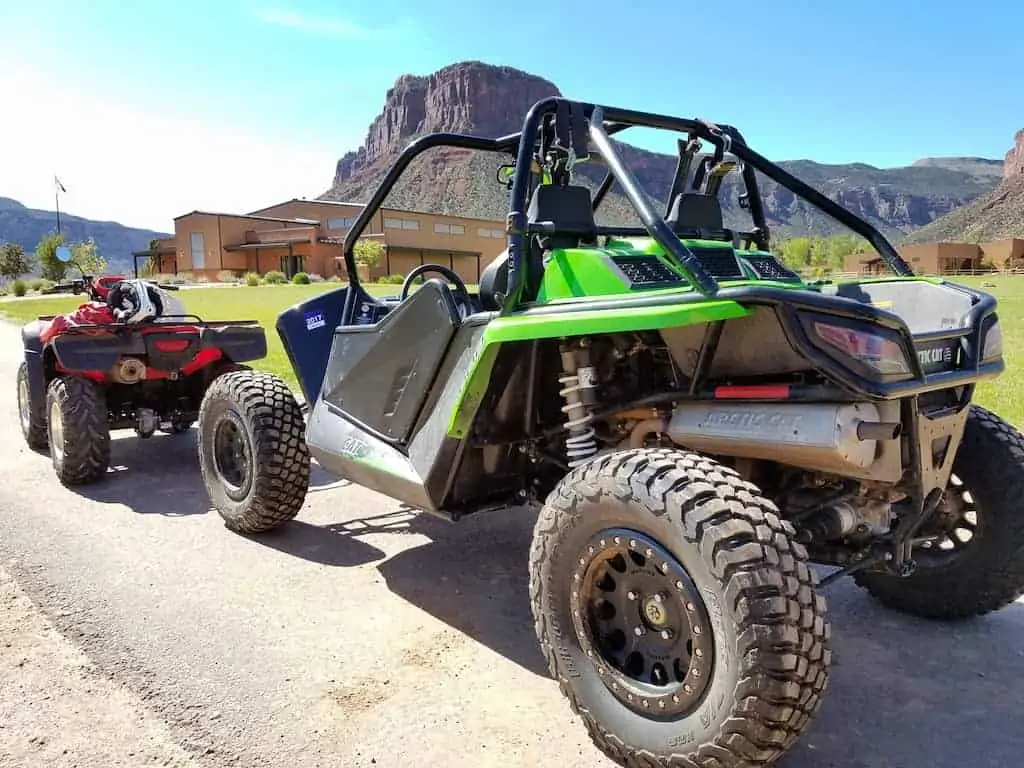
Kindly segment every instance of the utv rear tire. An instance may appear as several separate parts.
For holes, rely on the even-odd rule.
[[[47,424],[50,455],[56,473],[61,483],[68,486],[89,484],[98,480],[106,474],[110,461],[111,446],[106,398],[101,388],[88,380],[70,376],[63,376],[52,380],[47,392]]]
[[[1021,511],[1021,500],[1024,496],[1024,435],[993,413],[974,404],[966,422],[964,437],[954,461],[952,474],[962,482],[962,487],[949,484],[946,493],[954,502],[967,491],[976,505],[974,523],[968,521],[962,530],[971,530],[973,537],[962,544],[962,550],[948,556],[916,546],[913,555],[918,568],[907,578],[876,572],[854,573],[855,582],[887,606],[920,617],[945,620],[967,619],[997,610],[1013,602],[1024,593],[1024,515]]]
[[[550,494],[538,518],[530,555],[530,596],[536,632],[551,673],[596,744],[608,757],[627,768],[751,768],[770,764],[793,744],[815,716],[828,681],[830,629],[805,549],[793,540],[794,529],[778,516],[777,508],[732,470],[697,454],[673,450],[641,449],[606,455],[570,472]],[[621,614],[634,630],[606,633]],[[642,642],[652,649],[646,660],[635,658]],[[671,652],[660,646],[658,638],[677,644]],[[657,581],[667,569],[669,576],[664,590]],[[634,682],[642,667],[647,686]],[[650,625],[651,616],[665,623]]]
[[[23,361],[19,367],[17,375],[17,401],[19,412],[19,420],[24,439],[32,450],[45,450],[48,445],[48,438],[46,422],[46,409],[32,404],[27,362]]]
[[[271,530],[294,518],[304,503],[310,477],[310,456],[304,439],[305,423],[295,398],[285,383],[274,374],[245,370],[225,373],[213,379],[202,401],[198,422],[198,446],[202,476],[211,500],[229,529],[242,533],[256,533]]]

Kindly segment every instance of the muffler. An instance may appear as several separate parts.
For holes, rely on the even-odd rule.
[[[703,453],[768,460],[803,468],[839,473],[863,471],[874,463],[878,454],[878,441],[898,439],[901,429],[899,422],[881,422],[877,407],[871,403],[838,404],[776,403],[731,403],[700,402],[679,404],[669,420],[666,432],[672,440],[685,447]]]

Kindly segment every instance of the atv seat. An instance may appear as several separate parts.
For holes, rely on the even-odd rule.
[[[531,274],[538,275],[543,268],[542,251],[577,247],[583,242],[595,243],[597,230],[590,191],[587,187],[578,185],[548,185],[536,186],[527,213],[527,224],[544,226],[545,231],[530,236],[528,253],[531,260]],[[496,311],[500,309],[500,302],[496,296],[507,289],[508,271],[508,253],[507,248],[484,269],[479,280],[479,296],[483,311]]]

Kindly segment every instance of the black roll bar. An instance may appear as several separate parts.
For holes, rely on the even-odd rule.
[[[644,226],[652,238],[677,260],[684,270],[689,281],[705,295],[714,295],[718,289],[718,283],[711,274],[707,272],[693,253],[672,230],[663,217],[653,210],[634,175],[620,158],[603,126],[603,107],[594,107],[590,119],[590,140],[594,143],[616,180],[639,215]]]
[[[609,170],[595,200],[595,208],[616,181],[625,193],[649,234],[683,266],[693,284],[705,294],[714,294],[719,286],[662,218],[652,209],[636,179],[611,142],[611,136],[632,127],[645,127],[695,135],[716,146],[716,153],[730,151],[741,163],[748,208],[759,239],[767,245],[768,231],[755,171],[759,171],[867,240],[898,276],[913,276],[913,270],[876,228],[747,146],[742,134],[733,126],[580,102],[576,104],[588,121],[590,138]],[[514,155],[516,169],[512,184],[507,222],[509,263],[508,286],[502,309],[510,310],[519,304],[526,281],[527,210],[532,174],[533,154],[545,119],[569,101],[559,96],[537,101],[526,114],[521,131],[495,139],[456,133],[433,133],[413,141],[402,151],[356,219],[343,241],[343,253],[350,284],[359,285],[353,247],[411,162],[424,151],[443,146]]]

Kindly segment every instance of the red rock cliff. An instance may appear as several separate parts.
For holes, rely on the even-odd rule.
[[[453,64],[426,76],[402,75],[387,93],[383,110],[372,123],[363,146],[341,158],[337,164],[335,186],[382,158],[393,159],[413,135],[436,131],[449,131],[495,137],[518,129],[529,106],[539,100],[560,93],[557,87],[547,80],[509,67],[499,67],[471,61]]]

